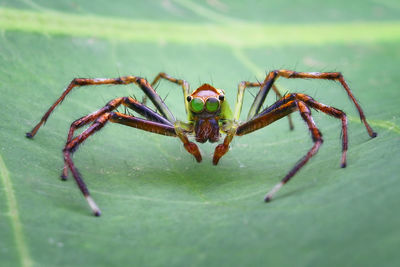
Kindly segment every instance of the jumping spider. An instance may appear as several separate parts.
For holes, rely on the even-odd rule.
[[[308,127],[312,137],[313,145],[306,155],[301,158],[289,172],[264,198],[266,202],[270,201],[274,194],[298,172],[319,149],[323,141],[322,135],[311,117],[310,107],[341,120],[342,124],[342,148],[341,167],[346,167],[346,153],[348,146],[347,119],[346,114],[341,110],[321,104],[308,95],[297,93],[286,94],[283,98],[274,84],[278,77],[288,78],[321,79],[339,81],[356,107],[370,137],[376,137],[377,135],[366,121],[363,111],[348,86],[341,73],[337,72],[298,72],[287,70],[276,70],[268,73],[263,83],[243,81],[239,84],[235,109],[232,113],[223,91],[205,83],[190,94],[189,84],[184,80],[174,78],[164,73],[159,73],[151,84],[145,79],[134,76],[129,76],[107,79],[102,78],[92,79],[79,78],[73,79],[65,91],[48,110],[37,125],[26,136],[32,139],[39,129],[46,121],[54,109],[74,87],[91,85],[120,84],[136,84],[152,102],[159,113],[151,109],[144,104],[130,97],[122,97],[111,100],[102,108],[73,122],[70,128],[63,154],[65,163],[61,177],[65,180],[70,170],[79,188],[85,197],[95,216],[99,216],[101,213],[99,208],[91,197],[87,188],[72,160],[71,156],[85,140],[99,130],[108,122],[116,123],[167,136],[177,137],[182,141],[184,148],[200,162],[202,157],[198,148],[194,142],[189,141],[188,136],[194,135],[195,141],[201,143],[208,142],[218,142],[222,132],[225,136],[224,141],[216,146],[213,158],[213,164],[217,165],[220,159],[229,149],[229,144],[235,136],[241,136],[262,128],[288,115],[290,128],[293,128],[289,113],[298,111]],[[177,120],[160,97],[152,87],[161,79],[165,79],[182,87],[185,100],[185,108],[189,122],[185,123]],[[244,92],[247,87],[260,87],[245,122],[239,122],[243,102]],[[261,109],[267,95],[272,88],[280,99],[265,109]],[[115,111],[121,105],[141,115],[145,119]],[[89,124],[92,124],[80,134],[74,137],[74,130]]]

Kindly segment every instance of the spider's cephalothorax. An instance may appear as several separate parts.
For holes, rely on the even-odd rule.
[[[228,105],[224,100],[224,91],[215,88],[208,84],[204,84],[193,92],[193,93],[186,98],[189,106],[189,112],[188,116],[189,122],[194,123],[194,132],[196,141],[202,143],[209,141],[210,142],[217,142],[220,138],[220,124],[226,120],[228,115],[227,113]]]
[[[222,90],[215,88],[208,84],[203,85],[190,94],[189,85],[186,81],[174,78],[164,73],[158,74],[151,84],[145,79],[134,76],[129,76],[107,79],[100,78],[94,79],[77,78],[73,80],[57,101],[49,108],[40,121],[32,130],[25,135],[29,138],[33,138],[39,129],[48,118],[54,109],[74,87],[79,86],[111,84],[136,84],[154,104],[156,111],[130,97],[122,97],[111,100],[102,108],[73,122],[69,131],[66,144],[63,151],[65,164],[61,177],[66,181],[69,169],[96,217],[100,215],[100,210],[90,195],[86,186],[72,160],[72,154],[85,140],[103,127],[108,122],[116,123],[167,136],[178,137],[182,142],[186,150],[199,162],[203,159],[196,144],[189,141],[188,136],[193,134],[198,143],[219,141],[221,133],[225,135],[223,142],[216,146],[213,158],[213,164],[218,164],[219,160],[229,149],[229,145],[234,137],[248,134],[264,127],[288,115],[290,129],[294,129],[290,116],[292,112],[298,111],[306,124],[312,137],[313,145],[288,173],[265,197],[264,201],[270,201],[273,195],[299,171],[318,151],[323,141],[322,135],[311,116],[311,109],[315,109],[342,121],[342,148],[341,167],[346,167],[346,154],[348,146],[347,119],[346,114],[341,110],[319,103],[309,96],[302,94],[292,93],[282,97],[274,83],[280,76],[289,79],[301,78],[334,80],[341,84],[356,107],[370,137],[376,137],[376,133],[372,129],[366,120],[364,113],[340,72],[298,72],[287,70],[276,70],[268,73],[263,83],[243,81],[239,84],[235,108],[232,114]],[[188,123],[177,121],[164,102],[152,87],[161,79],[165,79],[181,86],[185,100],[185,109],[188,116]],[[259,87],[259,90],[248,113],[247,119],[243,122],[239,121],[243,103],[244,91],[249,87]],[[272,89],[280,99],[271,105],[261,109],[268,93]],[[130,114],[122,113],[115,111],[121,104],[144,118],[140,118]],[[91,123],[81,134],[74,136],[75,130]]]

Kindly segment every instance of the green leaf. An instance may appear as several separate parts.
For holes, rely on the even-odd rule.
[[[38,1],[2,1],[0,9],[0,104],[2,108],[0,127],[0,260],[2,266],[263,266],[267,265],[308,266],[396,266],[400,260],[398,253],[400,234],[399,193],[400,121],[398,79],[399,46],[400,38],[399,3],[389,0],[374,3],[335,1],[335,5],[312,1],[296,4],[277,1],[269,4],[259,1],[190,1],[186,0],[142,2],[122,1]],[[349,137],[348,168],[340,169],[340,121],[314,111],[313,116],[324,137],[324,143],[317,155],[267,205],[262,198],[312,146],[307,128],[297,113],[293,115],[295,130],[290,132],[286,118],[250,135],[234,139],[230,150],[215,167],[211,162],[215,144],[202,144],[203,162],[199,164],[185,151],[179,140],[109,123],[100,131],[86,141],[75,154],[74,161],[103,213],[100,218],[94,218],[72,178],[65,182],[59,180],[63,165],[62,152],[71,122],[102,107],[112,98],[134,95],[140,99],[140,90],[133,85],[76,88],[55,111],[32,141],[24,137],[74,77],[116,77],[124,75],[136,75],[152,79],[161,71],[188,81],[194,89],[206,82],[225,91],[227,101],[233,106],[236,98],[237,84],[244,80],[263,80],[266,71],[281,68],[303,71],[342,71],[379,137],[370,139],[345,91],[336,82],[311,80],[278,80],[282,92],[303,92],[326,104],[343,110],[349,115]],[[184,102],[180,88],[162,80],[157,89],[177,118],[185,121]],[[244,119],[253,99],[252,94],[246,94],[242,113]],[[267,104],[274,103],[276,96],[268,95]]]

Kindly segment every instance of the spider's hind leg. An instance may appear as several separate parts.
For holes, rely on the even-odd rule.
[[[66,165],[70,170],[79,188],[86,199],[92,211],[95,216],[100,216],[101,213],[98,207],[91,197],[89,191],[72,159],[73,154],[85,140],[104,127],[107,122],[109,121],[120,124],[163,135],[170,136],[177,136],[173,125],[156,122],[142,119],[116,112],[106,112],[98,117],[93,123],[92,125],[65,145],[63,152]]]
[[[323,141],[321,132],[319,130],[316,126],[311,116],[310,107],[321,111],[342,121],[342,159],[341,166],[346,167],[346,154],[348,141],[347,130],[347,119],[344,112],[335,108],[319,103],[307,95],[301,94],[289,94],[255,116],[251,120],[239,125],[236,131],[236,135],[244,135],[262,128],[280,119],[297,110],[299,111],[301,116],[308,126],[310,132],[314,143],[311,149],[307,153],[289,172],[265,197],[265,201],[269,201],[277,191],[295,175],[308,161],[312,157],[317,153]]]
[[[282,180],[265,196],[264,201],[268,202],[272,199],[273,195],[286,183],[312,158],[318,151],[320,147],[323,142],[322,135],[312,118],[310,110],[304,102],[300,101],[296,101],[297,106],[301,115],[301,116],[308,126],[310,132],[314,143],[310,150],[309,150],[305,156],[303,156]]]
[[[75,121],[71,124],[67,139],[66,146],[72,141],[75,130],[84,126],[94,121],[104,114],[112,111],[119,107],[121,104],[130,109],[140,114],[151,121],[159,122],[168,125],[172,126],[172,123],[160,115],[141,103],[134,99],[129,97],[122,97],[111,100],[104,107],[94,112]],[[63,170],[61,177],[62,180],[66,180],[68,175],[68,169],[67,162],[65,162]]]
[[[295,94],[296,98],[300,99],[305,102],[308,106],[321,111],[333,117],[341,120],[342,124],[342,149],[341,168],[345,168],[347,164],[347,156],[346,156],[348,148],[348,141],[347,122],[347,118],[346,114],[342,111],[338,109],[333,107],[327,106],[314,100],[314,99],[309,96],[302,94]]]

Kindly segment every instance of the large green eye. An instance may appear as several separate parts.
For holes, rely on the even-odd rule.
[[[218,110],[219,106],[219,100],[217,98],[211,97],[206,101],[206,107],[209,112],[214,112]]]
[[[200,98],[193,98],[191,102],[190,102],[192,110],[195,112],[201,112],[204,108],[204,103],[202,99]]]

